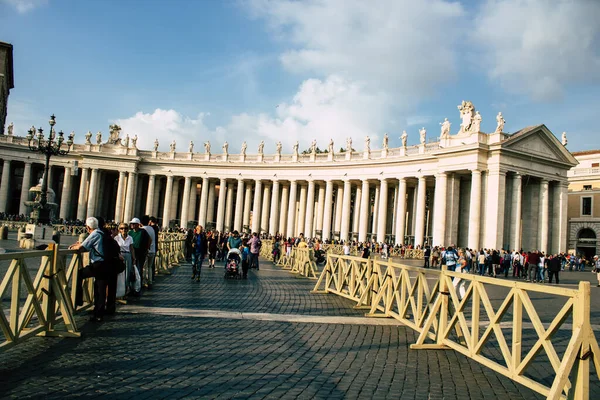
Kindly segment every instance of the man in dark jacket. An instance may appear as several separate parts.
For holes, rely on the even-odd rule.
[[[207,252],[207,240],[201,225],[197,225],[194,231],[192,245],[192,257],[193,273],[192,280],[200,281],[201,270],[202,264]]]
[[[556,278],[556,284],[559,284],[559,272],[561,268],[561,263],[560,258],[556,255],[552,255],[554,256],[550,256],[549,260],[547,261],[547,265],[549,277],[549,283],[553,283],[553,276],[557,277]]]

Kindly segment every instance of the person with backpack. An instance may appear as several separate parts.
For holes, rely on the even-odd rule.
[[[458,260],[458,256],[453,247],[448,247],[448,248],[445,252],[445,253],[444,257],[446,266],[449,271],[455,271],[456,267],[456,263]]]
[[[256,268],[257,272],[259,269],[259,254],[262,243],[256,232],[254,232],[251,239],[249,240],[250,250],[250,268]]]

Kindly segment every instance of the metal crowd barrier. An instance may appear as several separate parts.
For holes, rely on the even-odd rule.
[[[44,336],[79,337],[80,335],[74,315],[78,312],[93,307],[93,279],[84,280],[83,305],[75,308],[76,284],[81,268],[89,263],[88,253],[79,253],[73,250],[59,250],[57,245],[50,244],[47,250],[0,254],[0,262],[10,262],[6,273],[0,282],[0,327],[5,340],[0,342],[0,352],[20,343],[33,335]],[[159,240],[155,268],[162,273],[170,273],[170,268],[176,266],[184,257],[185,239]]]
[[[597,375],[600,374],[600,350],[590,323],[590,282],[580,282],[578,289],[544,286],[523,282],[498,280],[493,278],[448,271],[445,266],[440,270],[423,269],[386,261],[336,255],[329,253],[326,265],[315,286],[313,293],[333,293],[355,301],[356,307],[369,309],[368,317],[393,317],[419,333],[418,339],[411,349],[452,349],[551,399],[564,398],[589,399],[590,361],[594,363]],[[548,313],[548,296],[564,300],[564,305],[552,317],[551,322],[542,322],[539,312],[542,307]],[[569,334],[568,344],[564,352],[554,346],[561,341],[552,342],[560,327]],[[494,307],[488,291],[492,287],[503,293],[499,306]],[[538,371],[547,371],[553,383],[548,387],[548,381],[539,376]],[[531,294],[544,294],[544,299],[537,301],[531,298]],[[572,327],[564,323],[568,318],[572,319]],[[502,321],[505,315],[510,315],[510,321]],[[542,352],[547,358],[538,356]]]

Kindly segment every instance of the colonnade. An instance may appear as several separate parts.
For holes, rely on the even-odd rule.
[[[442,245],[455,244],[472,248],[519,248],[557,251],[566,247],[567,182],[524,175],[516,171],[482,170],[441,171],[434,175],[428,175],[358,179],[345,176],[338,179],[321,179],[310,176],[304,179],[279,178],[275,176],[269,179],[227,178],[146,174],[130,171],[115,171],[94,167],[79,168],[78,177],[73,175],[73,168],[56,166],[53,171],[64,172],[49,175],[51,181],[61,175],[62,181],[58,217],[66,219],[81,219],[104,212],[107,220],[126,221],[142,214],[158,216],[164,227],[175,221],[183,227],[192,222],[221,231],[244,230],[274,234],[280,233],[290,238],[299,234],[325,239],[385,241],[398,244],[409,243],[419,247],[425,244]],[[0,213],[7,210],[12,161],[4,159],[2,177],[0,181]],[[26,213],[25,201],[31,184],[31,163],[24,163],[20,197],[19,213]],[[112,176],[117,193],[111,198]],[[113,174],[106,180],[106,173]]]

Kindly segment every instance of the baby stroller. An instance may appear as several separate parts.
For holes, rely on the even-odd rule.
[[[240,279],[241,277],[239,270],[241,263],[241,253],[239,249],[235,248],[230,250],[227,254],[227,258],[224,277],[226,279]]]

